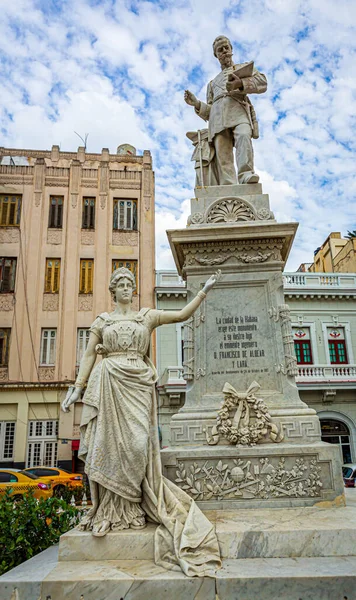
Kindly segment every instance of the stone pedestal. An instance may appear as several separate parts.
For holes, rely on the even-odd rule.
[[[256,506],[256,504],[306,506],[322,499],[331,500],[343,492],[339,449],[321,442],[319,420],[314,410],[301,401],[295,381],[297,370],[289,310],[283,295],[283,270],[297,229],[298,223],[277,223],[270,209],[268,195],[262,193],[261,184],[196,188],[187,228],[167,232],[178,271],[187,281],[188,300],[194,297],[212,273],[220,268],[222,276],[185,327],[184,356],[184,377],[187,381],[186,403],[171,420],[171,447],[162,451],[164,474],[181,486],[205,507],[240,506]],[[245,393],[254,381],[261,387],[255,395],[265,407],[278,434],[270,435],[270,431],[258,439],[258,444],[251,447],[251,439],[240,437],[238,445],[230,443],[227,435],[216,435],[217,418],[224,400],[223,388],[227,382],[237,393]],[[248,427],[256,423],[256,410],[251,409],[252,403],[239,402],[240,424],[244,420]],[[226,469],[220,478],[217,470],[224,456]],[[204,477],[201,469],[197,474],[200,486],[194,487],[195,470],[204,468]],[[319,482],[313,491],[308,483],[310,478]]]

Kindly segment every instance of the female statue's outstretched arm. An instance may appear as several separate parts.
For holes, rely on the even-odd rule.
[[[68,413],[70,405],[76,402],[80,399],[82,391],[84,388],[85,384],[89,377],[96,360],[97,355],[95,351],[96,346],[100,340],[95,333],[91,332],[90,335],[87,348],[82,358],[76,382],[73,386],[69,387],[66,397],[62,404],[62,410]]]
[[[209,291],[215,284],[219,279],[221,275],[221,271],[219,270],[211,276],[206,282],[204,286],[201,291],[199,291],[195,298],[189,303],[180,311],[163,311],[160,315],[159,323],[160,325],[180,322],[185,321],[191,317],[197,309],[204,299]]]

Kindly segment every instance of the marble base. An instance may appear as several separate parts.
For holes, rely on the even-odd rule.
[[[161,451],[161,457],[164,475],[183,489],[196,500],[199,506],[205,510],[217,509],[224,510],[247,508],[267,508],[312,506],[322,502],[330,502],[344,494],[339,447],[322,442],[294,445],[283,443],[261,444],[253,447],[217,446],[191,446],[166,448]]]
[[[342,557],[324,558],[318,557],[313,559],[301,558],[290,559],[286,558],[225,560],[221,570],[217,572],[216,578],[189,578],[178,572],[166,571],[148,560],[136,561],[86,561],[60,562],[43,580],[38,574],[36,590],[33,585],[25,587],[17,582],[24,564],[0,578],[0,596],[2,600],[37,600],[41,599],[62,600],[144,600],[151,598],[162,600],[168,597],[180,600],[270,600],[355,600],[356,578],[356,557]],[[48,550],[37,556],[46,563]]]
[[[356,554],[356,506],[337,506],[329,508],[314,507],[293,509],[242,509],[238,511],[204,511],[208,518],[215,526],[222,559],[319,557],[346,556]],[[62,536],[59,547],[59,561],[81,561],[112,560],[130,560],[134,561],[153,560],[154,556],[153,548],[155,525],[149,524],[146,530],[111,532],[104,538],[96,538],[87,532],[81,532],[75,529]],[[338,502],[342,505],[345,500],[343,495]]]

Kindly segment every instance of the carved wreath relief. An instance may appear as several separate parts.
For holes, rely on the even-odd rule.
[[[267,406],[263,400],[256,397],[255,393],[261,388],[257,382],[253,382],[246,392],[237,392],[229,383],[225,383],[223,390],[225,396],[223,404],[221,408],[218,412],[216,423],[213,427],[210,434],[206,433],[207,441],[209,445],[217,445],[221,436],[225,438],[232,444],[239,446],[254,446],[263,438],[268,435],[273,442],[279,442],[283,440],[283,434],[271,420]]]
[[[177,466],[175,482],[196,500],[202,501],[211,499],[218,500],[261,499],[303,497],[316,497],[320,496],[322,485],[320,478],[321,469],[315,457],[302,458],[284,457],[275,459],[266,457],[258,459],[228,459],[226,463],[221,460],[210,460],[195,462],[191,465],[180,461]]]

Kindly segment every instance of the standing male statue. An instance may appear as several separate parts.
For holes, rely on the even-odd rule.
[[[209,141],[215,146],[215,156],[218,184],[223,185],[236,184],[236,174],[234,166],[233,148],[236,147],[236,158],[238,174],[238,182],[242,184],[255,183],[259,182],[259,177],[254,171],[252,138],[259,138],[258,127],[254,109],[247,95],[251,93],[261,94],[267,90],[267,81],[265,75],[253,68],[253,63],[234,64],[232,57],[232,46],[228,38],[224,36],[218,36],[213,42],[213,51],[221,66],[221,71],[207,86],[207,103],[200,101],[187,89],[184,98],[187,104],[194,106],[196,112],[200,117],[209,122]]]

